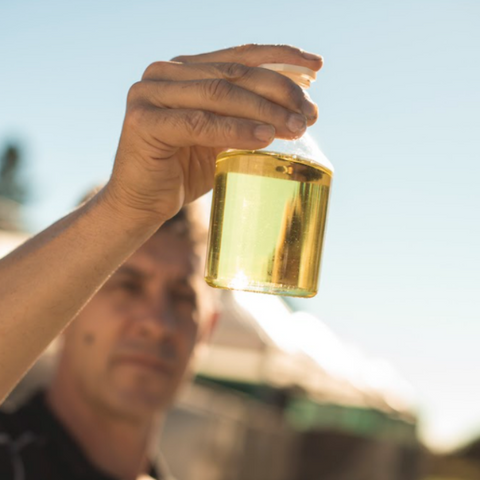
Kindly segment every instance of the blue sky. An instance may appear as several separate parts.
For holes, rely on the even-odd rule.
[[[31,231],[36,231],[63,215],[91,185],[108,177],[120,132],[127,91],[151,61],[168,59],[179,54],[199,53],[248,42],[294,44],[325,56],[325,66],[310,93],[320,107],[320,119],[311,131],[336,168],[330,208],[319,296],[297,304],[321,317],[335,331],[372,354],[388,359],[416,388],[422,412],[422,435],[434,446],[452,446],[480,432],[480,390],[475,381],[476,368],[480,363],[480,188],[480,134],[480,28],[480,3],[473,0],[317,1],[167,2],[162,0],[112,1],[2,0],[0,10],[0,147],[9,140],[22,141],[29,164],[27,174],[36,191],[26,213]]]

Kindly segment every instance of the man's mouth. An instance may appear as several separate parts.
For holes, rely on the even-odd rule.
[[[147,369],[165,375],[171,375],[174,369],[172,365],[165,362],[158,358],[154,356],[141,353],[126,353],[118,356],[115,360],[115,364],[128,364],[137,366],[141,368]]]

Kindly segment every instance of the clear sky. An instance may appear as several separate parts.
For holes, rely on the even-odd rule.
[[[452,446],[480,433],[480,387],[475,380],[480,358],[480,10],[478,0],[375,0],[218,1],[187,2],[158,0],[64,1],[3,0],[0,4],[0,148],[9,140],[22,141],[28,162],[28,176],[36,191],[26,215],[32,232],[42,228],[66,212],[89,186],[106,178],[111,168],[122,122],[127,90],[150,62],[183,54],[198,53],[247,42],[294,44],[325,56],[325,66],[311,92],[320,105],[320,119],[311,131],[336,168],[330,208],[320,292],[316,298],[298,304],[320,316],[332,329],[374,355],[387,358],[416,389],[422,410],[422,436],[435,446]]]

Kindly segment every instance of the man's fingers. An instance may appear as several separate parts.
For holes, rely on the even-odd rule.
[[[148,67],[143,76],[143,80],[183,81],[217,79],[223,79],[241,87],[297,113],[301,113],[307,117],[309,126],[316,121],[318,114],[316,105],[308,99],[302,89],[287,77],[276,72],[262,68],[252,67],[237,63],[206,63],[194,64],[174,62],[155,62]]]
[[[164,109],[153,107],[135,106],[128,109],[125,121],[131,130],[142,136],[153,149],[159,149],[163,155],[168,147],[175,149],[181,147],[197,146],[210,147],[226,147],[252,150],[265,147],[275,138],[275,130],[273,126],[250,120],[239,118],[221,116],[207,111],[183,109]]]
[[[285,45],[267,45],[247,44],[241,46],[229,48],[209,53],[196,55],[184,55],[176,57],[172,60],[180,62],[187,63],[222,62],[235,62],[250,66],[257,66],[266,63],[289,63],[307,67],[317,71],[323,66],[323,60],[321,56],[306,52],[296,47]]]
[[[208,111],[219,115],[253,120],[275,126],[277,137],[289,139],[297,138],[303,134],[307,125],[305,116],[291,111],[252,92],[222,79],[199,80],[184,82],[169,82],[147,81],[139,82],[132,87],[129,94],[129,103],[135,103],[137,96],[139,102],[147,101],[157,107],[173,109],[196,109]]]

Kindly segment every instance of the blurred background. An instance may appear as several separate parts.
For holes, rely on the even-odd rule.
[[[480,188],[480,87],[480,3],[473,0],[338,1],[304,0],[169,2],[161,0],[106,1],[3,0],[0,9],[0,255],[68,212],[90,187],[108,178],[121,128],[127,91],[151,62],[246,43],[288,43],[324,55],[325,64],[310,92],[319,105],[320,118],[310,131],[335,167],[319,293],[313,300],[287,300],[226,293],[223,324],[199,369],[198,381],[188,390],[166,424],[164,448],[174,471],[180,478],[193,478],[176,457],[187,453],[197,460],[195,478],[371,480],[403,479],[479,479],[480,441],[480,389],[475,380],[480,358]]]

